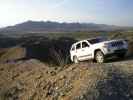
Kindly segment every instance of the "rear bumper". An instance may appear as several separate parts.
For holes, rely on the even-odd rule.
[[[128,50],[126,49],[119,49],[121,50],[116,50],[112,53],[106,54],[105,57],[118,56],[116,55],[126,54]]]

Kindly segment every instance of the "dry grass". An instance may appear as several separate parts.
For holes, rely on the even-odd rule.
[[[63,67],[68,64],[70,58],[68,57],[70,56],[64,57],[63,53],[59,50],[58,51],[53,48],[51,49],[50,50],[50,54],[49,54],[52,61],[54,63],[59,66]]]

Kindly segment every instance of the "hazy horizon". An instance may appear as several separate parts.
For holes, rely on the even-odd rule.
[[[49,0],[11,0],[0,0],[0,10],[1,14],[0,19],[0,27],[3,27],[10,26],[24,22],[29,20],[38,21],[49,21],[64,22],[68,22],[68,23],[72,22],[89,23],[104,24],[122,26],[133,26],[132,20],[133,16],[132,9],[133,11],[133,5],[132,7],[133,1],[129,0],[54,0],[50,2]]]

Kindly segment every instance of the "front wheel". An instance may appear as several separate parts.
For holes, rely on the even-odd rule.
[[[101,51],[97,51],[95,55],[95,59],[97,63],[104,63],[105,62],[105,58],[103,53]]]

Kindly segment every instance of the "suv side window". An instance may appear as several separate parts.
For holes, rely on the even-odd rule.
[[[86,43],[88,42],[82,42],[82,48],[88,47],[90,46]]]
[[[76,49],[81,49],[81,43],[79,43],[76,45]]]

